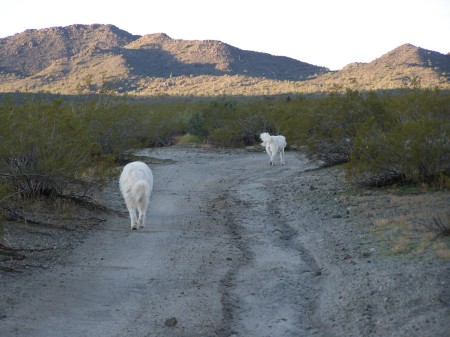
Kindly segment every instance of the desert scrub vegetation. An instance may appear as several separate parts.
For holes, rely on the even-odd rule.
[[[267,119],[275,129],[285,133],[290,144],[294,144],[305,150],[310,158],[322,161],[324,165],[347,164],[347,177],[353,181],[367,185],[382,185],[398,182],[430,183],[448,187],[450,171],[450,93],[434,90],[410,90],[400,93],[390,93],[362,92],[348,90],[345,94],[331,94],[326,96],[305,98],[284,102],[282,107],[278,107],[277,119],[267,115]]]
[[[305,152],[310,158],[321,161],[326,165],[346,163],[348,178],[355,182],[370,185],[381,185],[395,182],[432,183],[442,187],[449,187],[450,161],[450,96],[447,91],[415,89],[393,93],[362,92],[347,90],[345,94],[333,93],[326,95],[285,95],[248,98],[227,96],[184,100],[165,98],[145,100],[96,96],[92,98],[60,99],[30,96],[19,102],[9,98],[2,99],[0,106],[0,170],[1,200],[8,200],[13,197],[66,196],[74,185],[81,189],[89,189],[105,175],[105,169],[117,163],[123,163],[128,150],[139,147],[168,146],[178,143],[200,143],[223,147],[237,147],[257,145],[262,131],[286,136],[290,148]]]
[[[117,160],[128,149],[140,146],[167,146],[180,142],[208,143],[213,146],[236,147],[258,144],[261,131],[285,135],[290,146],[306,152],[310,158],[321,161],[326,165],[347,163],[348,177],[358,182],[381,184],[394,180],[448,183],[450,156],[450,94],[441,90],[415,90],[393,93],[361,92],[349,90],[344,94],[336,93],[318,96],[290,95],[248,98],[223,96],[209,99],[174,100],[169,98],[156,100],[115,100],[102,96],[92,99],[66,100],[58,99],[50,101],[34,99],[19,103],[5,99],[0,106],[1,168],[3,177],[16,177],[15,186],[22,178],[24,169],[31,171],[34,177],[43,183],[25,183],[20,191],[44,193],[59,192],[62,176],[76,176],[82,170],[102,162]],[[42,175],[43,170],[51,174]]]
[[[355,137],[348,168],[348,174],[354,180],[364,182],[372,185],[385,184],[391,181],[430,183],[441,186],[448,187],[450,171],[450,95],[431,90],[421,91],[413,90],[404,95],[396,96],[387,96],[382,98],[383,106],[387,114],[385,118],[376,120],[376,116],[371,116],[361,124]]]
[[[126,151],[134,146],[140,146],[140,142],[146,140],[145,122],[140,122],[139,114],[130,105],[114,104],[104,99],[96,99],[84,101],[64,101],[60,99],[48,100],[44,98],[32,97],[20,103],[8,98],[4,99],[0,105],[0,211],[7,219],[12,213],[17,214],[16,206],[28,204],[22,200],[34,200],[42,197],[83,199],[91,188],[102,181],[107,173],[106,169],[112,166]]]
[[[347,164],[347,177],[353,181],[367,185],[382,185],[397,182],[430,183],[448,187],[449,183],[450,157],[450,94],[436,90],[421,90],[415,89],[392,93],[362,92],[347,90],[345,94],[334,93],[323,96],[279,96],[244,99],[221,97],[195,104],[186,105],[185,112],[181,108],[178,119],[183,119],[178,126],[178,132],[192,135],[214,146],[236,147],[257,144],[259,140],[258,136],[261,131],[266,131],[272,134],[285,134],[289,147],[304,150],[311,159],[322,161],[326,165]]]
[[[259,141],[259,133],[263,130],[270,129],[269,122],[269,112],[271,105],[266,102],[259,100],[240,100],[224,97],[196,106],[196,109],[186,114],[185,119],[185,128],[186,132],[203,138],[205,142],[213,146],[222,147],[240,147],[248,145],[252,145]]]
[[[16,192],[23,196],[52,195],[62,193],[65,182],[87,162],[86,149],[90,145],[82,135],[84,131],[81,121],[71,110],[63,111],[62,101],[54,101],[46,104],[29,103],[21,105],[5,104],[1,105],[0,120],[1,154],[0,170],[3,181],[8,181]]]

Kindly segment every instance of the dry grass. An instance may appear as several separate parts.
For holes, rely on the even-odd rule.
[[[392,189],[388,191],[376,191],[363,195],[358,195],[346,198],[345,201],[351,212],[367,219],[368,224],[372,225],[371,230],[374,234],[380,237],[380,241],[390,254],[422,254],[431,250],[438,258],[450,259],[450,238],[449,234],[450,224],[450,193],[446,191],[437,191],[433,192],[420,190],[413,193],[406,193],[398,189]]]

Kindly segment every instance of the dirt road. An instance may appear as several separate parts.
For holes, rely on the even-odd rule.
[[[140,151],[140,155],[159,159],[152,166],[155,182],[145,230],[131,231],[124,203],[115,184],[104,190],[101,201],[124,215],[109,214],[106,223],[89,233],[66,255],[58,259],[45,270],[22,275],[1,272],[0,333],[2,337],[25,336],[48,337],[105,336],[240,336],[244,337],[289,336],[450,336],[449,262],[426,256],[414,259],[404,259],[386,256],[366,230],[359,214],[351,214],[342,201],[342,172],[337,168],[317,170],[315,165],[295,153],[287,153],[286,166],[268,166],[268,155],[260,151],[167,148]]]

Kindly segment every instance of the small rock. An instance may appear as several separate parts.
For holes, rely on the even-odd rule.
[[[174,317],[173,317],[166,319],[166,320],[164,324],[165,326],[170,327],[174,327],[177,323],[177,319]]]

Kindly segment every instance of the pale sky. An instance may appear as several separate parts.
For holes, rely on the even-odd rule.
[[[54,0],[0,0],[0,39],[28,30],[75,24],[112,24],[132,34],[141,35],[163,32],[175,39],[194,40],[218,40],[238,48],[289,57],[305,62],[337,70],[352,62],[369,62],[405,43],[447,54],[450,50],[450,0],[258,0],[78,0],[74,1]]]

